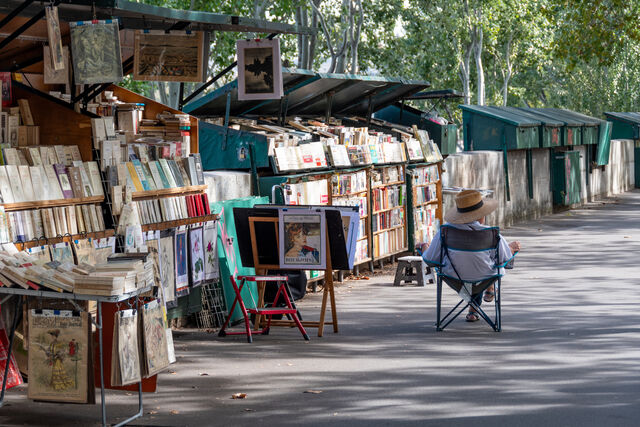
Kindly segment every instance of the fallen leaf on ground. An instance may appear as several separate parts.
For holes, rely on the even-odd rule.
[[[304,391],[304,393],[317,394],[319,394],[323,392],[324,391],[318,390],[308,390]]]
[[[244,411],[249,412],[253,412],[254,410],[249,408],[245,408]]]
[[[202,372],[204,373],[201,373],[198,375],[203,376],[207,376],[210,374],[206,373]]]
[[[247,394],[245,393],[236,393],[232,395],[233,400],[234,399],[242,399],[246,398]]]
[[[288,366],[295,366],[291,363],[287,363]]]
[[[630,238],[630,236],[624,236],[624,238]]]
[[[175,415],[179,414],[179,411],[177,410],[172,410],[171,409],[170,414]]]
[[[147,413],[150,415],[156,414],[159,412],[155,410],[152,410]]]
[[[178,372],[170,370],[169,372],[168,370],[168,373],[173,375],[177,373]]]

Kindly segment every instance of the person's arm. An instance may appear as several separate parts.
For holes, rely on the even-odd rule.
[[[500,249],[499,251],[500,257],[497,264],[501,265],[507,263],[503,268],[510,269],[514,268],[514,254],[520,250],[520,242],[516,241],[509,243],[501,236],[500,239]]]
[[[440,252],[441,254],[440,245],[440,232],[438,231],[433,238],[427,248],[422,250],[422,257],[425,262],[432,265],[434,264],[441,265]]]

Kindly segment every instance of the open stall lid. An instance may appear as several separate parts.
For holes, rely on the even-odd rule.
[[[147,29],[152,30],[185,30],[210,32],[219,31],[266,33],[271,34],[315,34],[315,30],[309,27],[236,16],[200,11],[179,10],[123,0],[55,0],[58,4],[58,13],[63,44],[67,45],[69,40],[69,22],[92,20],[95,14],[95,19],[119,19],[121,30]],[[19,71],[35,73],[42,73],[42,45],[47,42],[47,30],[44,9],[47,3],[31,0],[2,0],[0,4],[0,71]]]
[[[640,125],[640,112],[603,112],[606,117],[621,121],[633,125]]]
[[[518,108],[524,111],[529,111],[541,116],[546,117],[545,121],[546,120],[557,120],[562,122],[565,126],[578,127],[582,126],[583,122],[579,120],[574,116],[570,116],[564,113],[565,110],[556,110],[545,108]]]
[[[308,70],[283,68],[283,87],[285,96],[278,100],[254,101],[238,101],[237,96],[237,80],[230,83],[184,106],[183,110],[198,117],[216,117],[225,116],[227,109],[227,94],[230,94],[229,111],[230,116],[246,117],[292,115],[309,117],[332,116],[367,115],[429,86],[428,82],[394,78],[345,74],[316,73]]]

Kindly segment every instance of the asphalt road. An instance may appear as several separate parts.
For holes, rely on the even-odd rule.
[[[443,332],[435,332],[435,286],[393,288],[391,275],[376,275],[367,280],[346,282],[337,288],[340,332],[334,335],[329,329],[321,339],[310,329],[311,342],[304,342],[296,329],[273,328],[269,336],[258,336],[251,345],[241,337],[218,338],[216,334],[186,330],[174,332],[179,361],[159,377],[159,392],[145,396],[145,415],[131,425],[180,426],[327,425],[373,426],[394,425],[447,426],[640,426],[640,274],[640,192],[633,192],[576,210],[560,213],[503,230],[508,240],[521,240],[523,249],[503,283],[503,332],[496,333],[480,322],[470,324],[459,318]],[[99,406],[62,405],[29,402],[25,389],[7,391],[7,405],[0,409],[0,425],[92,425],[99,416]],[[136,411],[136,395],[108,392],[109,421],[120,421]],[[321,295],[308,295],[299,305],[306,319],[316,319]],[[445,301],[455,302],[456,294],[448,292]],[[246,393],[245,399],[231,399],[234,393]]]

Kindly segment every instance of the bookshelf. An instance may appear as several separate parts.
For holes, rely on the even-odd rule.
[[[428,164],[424,163],[409,165],[406,172],[407,189],[408,221],[408,250],[413,252],[417,243],[430,242],[443,220],[442,197],[442,162]]]
[[[93,204],[102,203],[104,200],[104,196],[91,196],[93,197],[73,198],[52,200],[34,201],[0,204],[0,205],[4,207],[5,212],[17,211],[44,208],[61,207],[66,206],[86,204]]]
[[[354,264],[354,270],[366,263],[370,263],[369,267],[372,269],[371,244],[371,231],[369,210],[370,204],[370,189],[368,176],[370,167],[363,168],[342,170],[335,171],[331,178],[331,187],[329,204],[335,206],[342,206],[346,205],[355,206],[359,206],[360,218],[358,240],[356,244],[356,254]]]
[[[16,248],[20,251],[43,245],[48,245],[60,243],[70,243],[75,240],[88,239],[86,238],[99,239],[111,237],[115,235],[115,230],[111,229],[108,229],[103,231],[69,235],[62,236],[51,238],[43,238],[35,239],[24,242],[15,243]]]
[[[392,257],[408,250],[406,223],[406,205],[405,164],[396,164],[392,165],[376,166],[369,171],[371,225],[372,259],[381,261],[385,258]]]
[[[219,219],[219,215],[215,214],[210,214],[208,215],[198,216],[185,219],[178,220],[172,221],[165,221],[157,223],[148,224],[142,225],[142,231],[144,232],[160,230],[166,230],[172,228],[176,228],[181,226],[185,226],[202,223],[210,221],[215,221]]]

